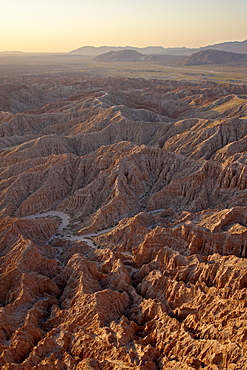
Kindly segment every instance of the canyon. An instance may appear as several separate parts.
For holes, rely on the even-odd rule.
[[[76,72],[9,75],[0,77],[0,367],[5,370],[111,370],[128,369],[139,370],[246,369],[247,305],[247,85],[240,84],[102,76]]]

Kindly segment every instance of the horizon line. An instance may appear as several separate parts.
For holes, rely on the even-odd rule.
[[[153,48],[174,49],[198,49],[206,47],[211,46],[227,43],[241,43],[247,41],[247,38],[241,41],[236,40],[232,41],[228,41],[220,42],[212,44],[208,44],[203,46],[192,47],[182,46],[170,46],[166,47],[161,45],[156,45],[138,46],[124,45],[126,46],[118,45],[102,45],[98,46],[90,45],[84,45],[69,51],[32,51],[12,50],[0,50],[0,53],[9,53],[34,54],[40,53],[42,54],[46,53],[53,54],[65,54],[70,53],[81,48],[86,48],[86,47],[98,49],[98,48],[102,48],[106,47],[111,48],[128,48],[128,47],[132,48],[141,49],[155,47]]]

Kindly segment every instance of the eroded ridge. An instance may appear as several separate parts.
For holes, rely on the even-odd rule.
[[[79,74],[44,76],[20,76],[2,80],[0,90],[0,278],[0,367],[4,369],[99,370],[131,369],[135,370],[246,369],[247,312],[247,190],[246,152],[247,144],[247,87],[226,84],[199,83],[120,78],[98,78]]]

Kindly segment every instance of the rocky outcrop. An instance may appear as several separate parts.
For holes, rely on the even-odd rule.
[[[84,157],[79,157],[72,154],[55,155],[42,159],[26,160],[21,166],[22,171],[18,176],[14,175],[13,171],[19,172],[18,166],[14,165],[8,167],[2,175],[7,177],[1,184],[1,207],[4,214],[10,214],[21,217],[54,207],[69,214],[80,222],[80,230],[85,233],[110,227],[114,225],[125,216],[131,216],[145,209],[149,211],[172,208],[178,211],[183,210],[195,212],[211,207],[221,209],[245,205],[246,166],[240,163],[223,166],[215,161],[210,161],[189,159],[181,155],[153,147],[137,146],[127,142],[121,142],[116,144],[102,147],[96,151]]]
[[[131,369],[135,370],[176,369],[241,370],[246,368],[247,245],[246,162],[246,86],[218,85],[207,82],[199,84],[179,81],[166,81],[120,78],[106,78],[57,75],[48,79],[44,76],[17,76],[1,86],[0,141],[0,308],[0,367],[4,369],[99,370]]]
[[[99,369],[120,368],[147,369],[178,367],[190,368],[215,367],[225,369],[230,365],[236,369],[244,368],[246,359],[244,348],[246,315],[245,309],[247,276],[245,259],[232,256],[222,256],[218,254],[186,256],[160,243],[155,252],[138,267],[137,255],[145,257],[145,251],[121,252],[116,245],[115,251],[105,248],[84,255],[83,247],[71,256],[65,266],[55,267],[54,260],[51,255],[49,260],[53,265],[52,271],[47,270],[48,260],[43,260],[37,247],[34,256],[30,250],[19,250],[18,275],[7,254],[2,258],[1,271],[5,271],[4,280],[12,271],[12,278],[6,286],[7,291],[1,291],[1,296],[6,298],[1,313],[1,366],[24,369],[32,368],[84,368],[89,365]],[[145,228],[156,216],[141,214],[135,217],[132,228],[139,222]],[[13,266],[11,271],[7,274],[6,266]],[[136,238],[136,246],[140,242]]]

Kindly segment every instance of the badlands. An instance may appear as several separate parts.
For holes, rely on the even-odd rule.
[[[168,370],[217,369],[242,370],[247,368],[247,153],[247,85],[135,78],[90,76],[80,73],[58,73],[1,77],[0,86],[0,368],[6,370],[126,370]]]

